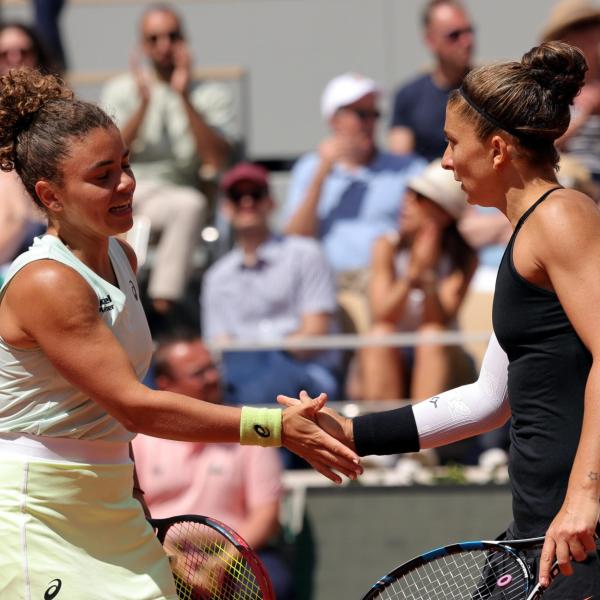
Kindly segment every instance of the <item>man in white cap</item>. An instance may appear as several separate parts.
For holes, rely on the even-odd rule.
[[[302,156],[293,168],[288,196],[283,212],[286,233],[313,237],[321,239],[326,256],[337,275],[338,290],[347,291],[346,298],[340,296],[339,300],[349,314],[358,331],[366,328],[364,304],[364,287],[373,241],[382,234],[395,229],[400,205],[407,181],[423,169],[426,162],[412,155],[397,156],[378,150],[375,140],[376,125],[380,114],[377,104],[380,89],[373,80],[355,73],[347,73],[334,78],[327,85],[321,97],[321,111],[331,130],[331,135],[320,144],[318,150]]]

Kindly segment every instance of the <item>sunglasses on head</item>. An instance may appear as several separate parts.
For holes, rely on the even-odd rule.
[[[371,119],[376,120],[381,117],[381,112],[378,110],[374,110],[355,108],[346,108],[355,114],[360,120],[365,121]]]
[[[249,197],[253,199],[253,201],[259,201],[263,199],[267,196],[267,190],[263,188],[257,188],[249,190],[240,190],[232,189],[228,191],[227,196],[234,204],[239,204],[244,197]]]
[[[146,40],[151,44],[155,44],[162,38],[167,37],[170,42],[175,42],[182,39],[182,33],[178,30],[175,30],[164,33],[158,34],[150,34],[146,36]]]
[[[453,30],[445,34],[445,36],[449,41],[454,42],[458,41],[461,36],[466,35],[474,34],[474,28],[471,26],[467,27]]]

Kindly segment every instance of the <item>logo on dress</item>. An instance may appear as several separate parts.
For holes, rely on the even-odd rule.
[[[138,294],[135,286],[132,280],[129,280],[129,283],[133,294],[136,300],[138,300]]]
[[[100,297],[99,304],[99,312],[104,313],[110,311],[114,309],[114,305],[110,295],[105,296],[107,297],[101,298]]]
[[[53,600],[58,594],[62,586],[62,583],[60,579],[55,579],[50,582],[44,594],[44,600]]]

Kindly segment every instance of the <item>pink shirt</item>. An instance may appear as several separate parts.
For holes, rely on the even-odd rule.
[[[166,440],[138,434],[133,443],[135,462],[140,484],[153,517],[161,518],[182,514],[200,514],[218,519],[238,530],[251,510],[267,503],[280,500],[282,493],[281,475],[282,469],[277,449],[235,444],[206,444]]]

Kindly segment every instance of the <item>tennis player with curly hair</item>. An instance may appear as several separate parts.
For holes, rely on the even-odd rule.
[[[97,106],[77,100],[58,79],[32,70],[16,70],[0,78],[0,166],[4,171],[16,170],[32,198],[47,214],[49,230],[13,263],[0,294],[0,537],[0,596],[10,598],[145,600],[176,597],[168,562],[145,517],[142,506],[132,495],[134,470],[128,447],[136,432],[179,440],[285,446],[308,460],[319,471],[338,482],[336,470],[353,478],[361,469],[354,452],[318,428],[308,417],[325,402],[323,397],[285,410],[217,406],[173,393],[151,390],[140,383],[151,358],[152,345],[135,278],[135,255],[128,246],[114,237],[130,229],[135,181],[129,166],[129,153],[113,121]]]

